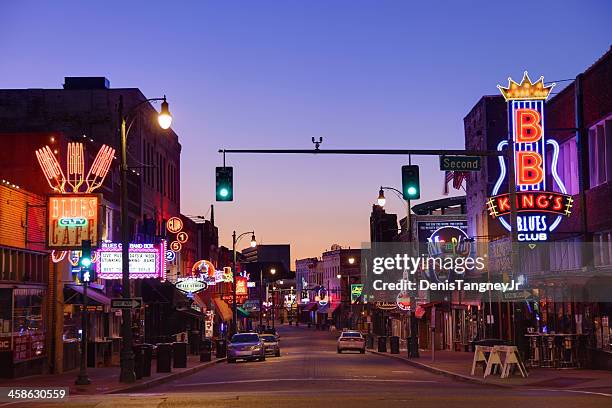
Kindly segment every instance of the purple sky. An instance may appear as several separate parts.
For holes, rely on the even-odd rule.
[[[140,87],[149,98],[167,93],[174,118],[173,127],[182,142],[182,213],[205,214],[214,199],[214,167],[221,164],[218,148],[312,148],[310,137],[324,136],[324,148],[463,148],[463,117],[483,94],[497,94],[496,84],[505,84],[509,75],[518,80],[526,68],[534,79],[544,74],[546,80],[572,78],[591,64],[610,47],[612,4],[608,1],[468,2],[356,1],[200,2],[105,1],[83,2],[3,2],[0,12],[0,72],[3,88],[60,88],[65,76],[107,76],[113,87]],[[235,202],[215,205],[221,242],[231,246],[231,231],[255,230],[260,243],[292,243],[292,259],[318,255],[334,243],[354,247],[369,239],[369,214],[380,185],[399,186],[401,179],[400,166],[407,163],[407,157],[344,157],[250,156],[228,156],[228,165],[234,166]],[[437,168],[437,159],[413,158],[413,163],[421,165],[422,201],[441,197],[443,175]],[[387,211],[403,214],[403,202],[389,195]]]

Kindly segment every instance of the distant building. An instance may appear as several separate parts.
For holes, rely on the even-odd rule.
[[[398,230],[397,214],[389,214],[385,212],[384,208],[375,204],[372,207],[372,211],[370,217],[370,242],[392,242],[397,240]]]

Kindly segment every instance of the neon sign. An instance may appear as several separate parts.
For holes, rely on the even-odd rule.
[[[129,247],[129,267],[130,271],[129,275],[129,279],[159,278],[165,280],[166,265],[165,256],[165,240],[158,244],[137,244],[131,243]],[[96,263],[99,277],[103,279],[122,279],[122,245],[119,243],[108,243],[102,243],[98,250]]]
[[[98,242],[98,231],[99,209],[100,197],[95,194],[62,194],[48,196],[47,211],[48,214],[47,219],[47,246],[51,249],[60,249],[65,250],[76,249],[80,249],[83,240],[91,240],[94,247]]]
[[[514,141],[514,159],[515,169],[517,224],[517,236],[519,241],[546,241],[550,233],[556,229],[563,217],[570,215],[573,202],[557,172],[559,145],[554,139],[546,140],[544,124],[544,104],[555,84],[545,85],[542,76],[533,84],[526,71],[520,84],[509,78],[508,87],[497,86],[508,103],[508,125]],[[500,175],[487,202],[488,209],[491,216],[498,219],[507,230],[511,231],[511,224],[503,217],[509,215],[511,206],[509,193],[498,194],[506,174],[506,164],[502,156],[498,157],[500,168]],[[546,191],[546,167],[549,166],[551,174],[562,193]],[[549,145],[552,149],[552,159],[550,165],[546,164],[546,149]],[[497,148],[499,152],[509,144],[505,139],[498,144]]]

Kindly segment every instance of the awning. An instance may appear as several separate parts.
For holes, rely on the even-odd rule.
[[[224,321],[228,321],[232,320],[232,310],[226,302],[219,298],[215,297],[213,297],[213,301],[218,315]]]
[[[68,289],[69,293],[64,292],[65,303],[70,304],[83,304],[83,294],[84,290],[83,286],[79,285],[67,285],[64,289]],[[105,305],[110,306],[112,300],[104,294],[98,290],[91,287],[87,289],[88,303],[92,304],[92,301],[101,305]]]
[[[208,308],[207,303],[204,299],[204,298],[201,293],[195,293],[193,297],[193,300],[195,304],[199,306],[202,310],[203,312],[207,310]]]
[[[303,311],[316,311],[318,307],[318,303],[316,302],[311,302],[303,306]]]
[[[337,302],[339,303],[333,303],[329,306],[328,311],[330,313],[334,313],[341,304],[341,303]]]
[[[243,307],[237,307],[237,312],[238,316],[244,318],[248,318],[250,315],[250,313],[242,308]]]

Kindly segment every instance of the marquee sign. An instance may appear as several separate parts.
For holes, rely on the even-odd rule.
[[[70,194],[52,195],[48,196],[47,209],[47,244],[48,248],[58,250],[69,250],[80,249],[83,240],[91,240],[92,246],[98,246],[99,213],[100,197],[96,194],[84,194]]]
[[[165,280],[166,263],[165,258],[165,240],[158,244],[139,244],[131,243],[129,249],[129,267],[130,271],[129,275],[129,279],[159,278]],[[97,259],[96,261],[98,276],[103,279],[122,279],[122,247],[121,243],[115,243],[108,242],[102,243],[97,252]]]
[[[573,202],[557,172],[559,144],[553,139],[545,140],[544,104],[555,84],[545,85],[542,76],[533,84],[526,71],[520,84],[509,78],[508,87],[497,86],[508,103],[508,125],[514,141],[514,149],[513,156],[515,168],[517,223],[517,236],[519,241],[546,241],[550,233],[556,229],[563,218],[570,215]],[[498,219],[509,232],[512,228],[507,217],[510,212],[510,198],[508,193],[500,195],[500,188],[506,176],[506,165],[504,157],[498,157],[500,168],[500,175],[487,202],[488,209],[491,216]],[[546,180],[546,172],[547,168],[561,191],[557,192],[547,191]],[[497,145],[498,152],[508,145],[508,140],[503,140]],[[550,147],[552,151],[552,161],[547,163],[546,150]]]

